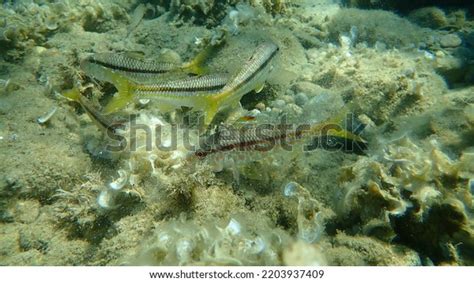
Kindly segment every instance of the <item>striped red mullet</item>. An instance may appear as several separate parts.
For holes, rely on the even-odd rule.
[[[305,124],[299,126],[295,128],[287,128],[291,125],[287,125],[286,129],[281,126],[267,124],[265,125],[245,127],[236,129],[231,127],[222,126],[217,129],[217,132],[207,138],[201,148],[194,153],[195,157],[202,158],[219,152],[242,151],[268,151],[277,146],[283,146],[292,144],[302,139],[312,139],[322,143],[315,144],[314,142],[308,145],[313,145],[327,149],[331,149],[338,148],[357,153],[362,152],[366,147],[366,143],[361,137],[346,130],[335,124],[327,122],[313,125]]]

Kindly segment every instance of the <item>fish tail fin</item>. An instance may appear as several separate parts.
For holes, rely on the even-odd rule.
[[[80,100],[80,96],[81,94],[78,88],[76,87],[72,87],[74,88],[64,91],[61,95],[64,97],[72,101],[79,102]]]
[[[325,130],[319,145],[326,149],[339,149],[347,153],[354,153],[358,155],[364,155],[366,150],[368,149],[368,142],[359,135],[360,131],[356,131],[352,128],[352,124],[348,124],[348,112],[344,112],[338,116],[327,123],[327,131]]]
[[[105,106],[104,110],[104,114],[109,114],[115,112],[124,108],[133,100],[133,91],[134,83],[130,81],[124,77],[118,74],[114,73],[110,75],[112,82],[116,88],[117,92],[107,105]]]
[[[332,131],[332,130],[328,132],[328,136],[330,136],[342,138],[348,140],[353,140],[357,142],[365,142],[363,138],[345,129],[340,129]]]
[[[213,55],[214,55],[223,44],[219,42],[219,44],[207,46],[196,55],[192,60],[188,62],[183,65],[183,68],[187,71],[194,74],[200,75],[204,74],[208,72],[208,68],[207,67],[204,63]]]
[[[365,155],[368,148],[368,143],[361,137],[346,130],[341,130],[335,134],[329,133],[327,136],[323,136],[320,141],[321,142],[320,146],[325,149],[331,150],[335,149],[340,150],[346,153],[352,153],[358,155]]]

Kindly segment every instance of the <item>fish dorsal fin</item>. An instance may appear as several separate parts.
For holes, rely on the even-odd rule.
[[[127,51],[122,53],[123,55],[124,56],[133,59],[143,61],[145,60],[145,54],[143,52],[139,51]]]

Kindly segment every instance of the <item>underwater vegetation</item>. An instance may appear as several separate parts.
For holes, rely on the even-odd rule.
[[[347,5],[354,6],[360,8],[384,9],[395,10],[401,12],[409,12],[418,9],[422,9],[426,7],[435,7],[435,6],[448,8],[451,7],[460,7],[467,6],[472,12],[473,5],[462,0],[425,0],[409,1],[403,0],[399,1],[395,0],[346,0],[343,2]]]
[[[4,1],[0,9],[0,156],[0,210],[0,265],[474,265],[474,99],[472,95],[474,84],[474,22],[468,6],[442,5],[399,6],[403,1],[345,1],[320,0],[278,1],[273,0],[225,1],[181,0],[165,1]]]

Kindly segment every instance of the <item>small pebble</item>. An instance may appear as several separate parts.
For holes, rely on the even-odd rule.
[[[445,57],[445,53],[443,51],[439,50],[435,52],[434,56],[438,58],[442,58]]]
[[[285,93],[287,95],[294,96],[295,94],[293,90],[291,89],[287,89]]]
[[[429,60],[434,60],[436,56],[432,53],[425,50],[423,52],[424,57]]]
[[[462,44],[462,40],[461,39],[458,35],[454,34],[449,34],[442,36],[440,39],[440,45],[445,48],[452,48],[460,46]]]
[[[302,92],[299,92],[294,98],[295,104],[301,107],[305,105],[308,101],[308,98],[306,94]]]
[[[277,108],[283,108],[285,104],[285,101],[281,99],[278,99],[272,102],[272,107]]]
[[[294,102],[294,100],[293,96],[287,95],[283,95],[282,98],[283,102],[284,100],[286,104],[289,104]]]
[[[303,109],[295,104],[287,104],[286,108],[286,112],[292,116],[299,116],[303,114]]]
[[[305,81],[301,81],[294,84],[293,89],[296,93],[302,92],[307,94],[308,95],[313,95],[318,93],[322,91],[321,87],[313,83]]]
[[[262,102],[258,102],[260,103],[256,104],[255,108],[262,112],[263,111],[264,111],[266,107],[264,103]]]

